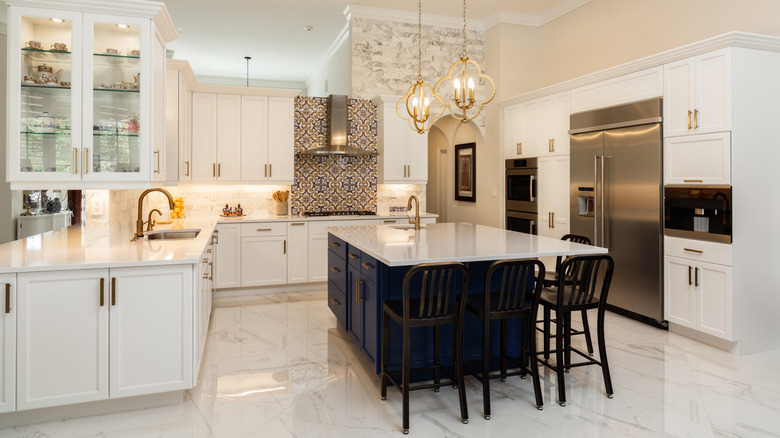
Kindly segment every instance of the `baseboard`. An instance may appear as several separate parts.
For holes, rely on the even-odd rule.
[[[676,334],[690,338],[734,354],[740,354],[740,341],[729,341],[704,333],[685,327],[673,323],[669,323],[669,331]]]
[[[658,328],[666,330],[668,329],[668,322],[664,320],[665,321],[659,321],[654,319],[631,311],[608,304],[607,303],[606,309],[610,311],[629,318],[652,326]]]
[[[30,410],[0,414],[0,423],[4,427],[21,426],[33,424],[68,420],[76,418],[136,410],[179,404],[184,401],[185,391],[174,391],[164,393],[107,400]]]
[[[302,283],[257,287],[231,288],[217,289],[214,293],[213,297],[230,297],[268,294],[284,292],[301,292],[327,289],[327,281],[322,282]]]

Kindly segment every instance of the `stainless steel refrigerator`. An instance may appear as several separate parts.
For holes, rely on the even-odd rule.
[[[663,253],[662,102],[659,98],[585,112],[571,114],[570,201],[571,233],[589,237],[594,245],[607,247],[615,262],[614,275],[607,302],[610,309],[634,318],[656,325],[665,326],[663,319]]]

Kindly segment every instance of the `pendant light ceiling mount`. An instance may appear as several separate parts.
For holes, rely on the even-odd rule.
[[[444,113],[444,101],[434,91],[431,86],[423,81],[422,77],[421,20],[421,0],[418,0],[418,72],[417,81],[410,86],[406,94],[398,100],[396,107],[396,111],[401,118],[408,121],[411,128],[421,135],[430,129],[435,121]],[[431,104],[434,100],[438,100],[441,109],[437,114],[431,115]]]

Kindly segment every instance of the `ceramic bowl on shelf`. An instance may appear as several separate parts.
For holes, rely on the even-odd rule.
[[[63,43],[55,43],[51,45],[51,50],[53,51],[66,52],[67,50],[67,44]]]
[[[111,48],[107,48],[106,50],[106,54],[115,55],[119,55],[120,53],[121,52],[117,49]]]
[[[30,40],[25,43],[25,48],[37,50],[39,50],[43,47],[40,41]]]

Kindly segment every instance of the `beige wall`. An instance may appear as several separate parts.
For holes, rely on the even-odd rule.
[[[326,97],[331,94],[337,94],[350,95],[351,91],[351,45],[350,40],[348,37],[333,54],[324,66],[310,77],[306,84],[307,88],[304,95],[318,97]]]

